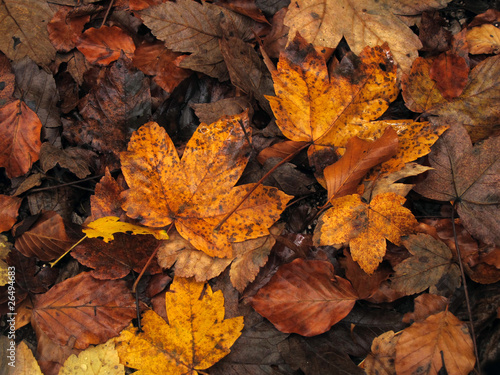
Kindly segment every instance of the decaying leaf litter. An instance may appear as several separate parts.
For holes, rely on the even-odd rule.
[[[133,369],[140,373],[363,374],[466,373],[494,373],[499,333],[499,178],[498,127],[500,16],[494,1],[482,8],[474,2],[426,1],[413,2],[300,0],[280,3],[225,1],[214,2],[143,0],[60,2],[1,0],[0,77],[0,255],[3,346],[15,348],[16,368],[6,365],[14,373],[72,374],[77,367],[120,374]],[[33,9],[29,19],[22,9]]]

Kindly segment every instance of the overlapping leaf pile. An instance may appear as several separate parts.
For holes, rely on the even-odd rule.
[[[298,0],[293,2],[161,0],[82,1],[0,0],[0,232],[0,309],[7,336],[0,336],[0,348],[16,347],[16,373],[72,374],[78,373],[211,374],[327,373],[376,374],[466,374],[492,360],[497,345],[500,271],[500,170],[499,12],[491,9],[472,18],[470,2],[358,0]],[[462,301],[465,286],[471,296],[471,317]],[[473,320],[478,351],[474,347],[469,319]]]

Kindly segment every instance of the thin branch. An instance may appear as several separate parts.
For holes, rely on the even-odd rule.
[[[472,314],[470,301],[468,291],[467,283],[464,270],[460,249],[458,241],[457,233],[454,220],[455,212],[457,201],[454,201],[451,217],[454,239],[455,245],[457,252],[461,275],[463,281],[465,297],[467,309],[469,320],[469,324],[471,332],[476,359],[477,371],[478,374],[481,375],[481,370],[479,362],[479,355],[476,340]]]

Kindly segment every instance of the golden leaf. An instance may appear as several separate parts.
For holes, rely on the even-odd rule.
[[[213,293],[210,286],[190,279],[175,277],[170,289],[166,294],[166,309],[169,323],[152,311],[147,311],[142,318],[143,332],[137,332],[136,328],[130,327],[123,331],[117,339],[117,349],[121,360],[125,365],[140,370],[135,374],[167,374],[171,375],[184,374],[197,375],[198,371],[206,369],[216,363],[230,352],[230,348],[240,335],[243,328],[243,316],[224,320],[224,297],[221,291]]]
[[[120,222],[118,217],[110,216],[100,218],[88,224],[86,229],[81,230],[90,238],[103,237],[104,242],[108,242],[114,239],[113,233],[122,233],[131,232],[135,235],[140,234],[150,234],[161,240],[165,240],[169,238],[167,232],[164,230],[157,230],[123,222]]]

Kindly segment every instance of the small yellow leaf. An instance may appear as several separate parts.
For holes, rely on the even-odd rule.
[[[373,273],[378,266],[386,252],[386,239],[397,245],[401,243],[400,237],[412,233],[417,222],[410,210],[402,206],[406,199],[393,193],[384,193],[375,196],[369,204],[363,202],[358,194],[345,196],[332,201],[332,207],[321,216],[315,229],[314,240],[317,245],[332,245],[344,243],[349,241],[352,258],[356,261],[365,272],[369,274]]]
[[[11,371],[7,373],[10,375],[23,375],[27,374],[34,375],[43,375],[39,366],[32,352],[24,341],[21,341],[17,346],[15,353],[15,359],[14,363],[15,367],[10,367]]]
[[[114,239],[113,234],[118,232],[122,233],[131,232],[135,235],[140,234],[150,234],[159,240],[165,240],[169,238],[167,232],[164,230],[159,230],[140,226],[124,222],[120,222],[118,217],[110,216],[100,218],[88,224],[86,229],[81,230],[90,238],[103,237],[104,242],[108,242]]]
[[[240,335],[243,328],[243,316],[224,320],[224,297],[221,291],[213,293],[211,287],[207,284],[197,282],[192,278],[188,279],[175,277],[170,289],[166,294],[166,308],[169,324],[153,311],[147,311],[143,316],[143,333],[132,327],[125,329],[117,339],[117,349],[122,363],[129,367],[140,369],[134,374],[142,374],[197,375],[198,371],[206,369],[216,363],[230,352],[230,348]]]
[[[65,361],[64,365],[60,370],[59,375],[95,375],[99,374],[114,375],[121,375],[126,373],[123,365],[119,363],[118,351],[115,348],[114,338],[103,344],[89,348],[82,352],[77,356],[73,354]]]

